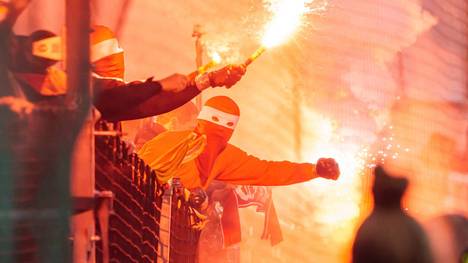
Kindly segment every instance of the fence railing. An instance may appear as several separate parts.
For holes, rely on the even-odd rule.
[[[96,190],[112,192],[113,200],[112,211],[108,221],[108,233],[106,233],[106,218],[100,218],[98,210],[96,224],[102,240],[97,244],[97,262],[104,262],[107,257],[110,262],[196,262],[199,231],[192,227],[194,221],[189,202],[184,198],[184,190],[179,186],[170,187],[158,183],[156,175],[136,154],[129,153],[127,144],[118,136],[96,136]],[[168,218],[170,224],[164,224],[171,229],[161,229],[161,216]],[[163,210],[163,201],[166,191],[169,200],[165,200],[169,207]],[[162,232],[171,233],[165,237],[161,238]],[[163,248],[170,248],[168,254]]]

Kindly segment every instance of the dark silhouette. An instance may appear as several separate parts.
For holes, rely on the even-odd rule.
[[[353,263],[369,263],[373,262],[386,263],[426,263],[433,262],[428,240],[421,226],[401,209],[401,199],[408,185],[408,179],[393,177],[386,173],[382,167],[377,167],[374,172],[375,178],[373,187],[374,203],[374,208],[372,212],[360,227],[356,236],[353,246]]]

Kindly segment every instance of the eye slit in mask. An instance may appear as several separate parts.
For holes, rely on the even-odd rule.
[[[235,124],[233,122],[229,122],[228,121],[227,126],[231,127]]]
[[[215,122],[219,122],[219,118],[215,116],[212,116],[212,120]]]

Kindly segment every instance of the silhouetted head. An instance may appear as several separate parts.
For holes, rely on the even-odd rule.
[[[372,190],[373,191],[375,207],[377,208],[390,207],[400,207],[401,199],[406,190],[409,181],[405,178],[392,176],[388,174],[381,166],[377,166],[374,171],[375,178],[374,183]]]
[[[400,205],[401,199],[407,187],[408,183],[407,179],[391,176],[383,168],[379,166],[374,170],[375,178],[373,189],[375,203],[375,207],[371,214],[368,216],[359,228],[353,246],[353,263],[394,263],[398,262],[405,263],[433,263],[432,253],[430,247],[426,234],[418,222],[409,215],[401,211]]]

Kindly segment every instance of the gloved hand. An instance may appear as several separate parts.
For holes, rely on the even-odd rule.
[[[226,86],[224,87],[229,88],[231,87],[239,81],[245,73],[246,69],[244,65],[228,65],[218,70],[211,72],[207,74],[209,78],[210,86],[213,87],[217,87]]]
[[[326,179],[337,180],[340,174],[340,170],[337,162],[332,158],[320,158],[317,162],[316,167],[316,171],[318,175],[318,176],[322,177]]]
[[[202,188],[198,187],[190,190],[189,203],[192,207],[200,211],[204,211],[207,208],[208,204],[208,197],[206,193]]]
[[[218,70],[214,71],[195,77],[194,80],[196,87],[201,91],[202,91],[209,87],[220,87],[225,86],[226,88],[230,88],[240,80],[246,71],[246,67],[243,65],[228,65]],[[189,74],[189,79],[192,78]]]

